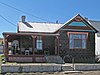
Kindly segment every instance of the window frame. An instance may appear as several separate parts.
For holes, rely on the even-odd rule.
[[[43,50],[43,43],[42,36],[37,36],[36,41],[36,49],[39,50]],[[41,46],[41,47],[40,48],[40,46]]]
[[[87,39],[88,39],[88,32],[67,32],[67,35],[68,35],[69,49],[87,49]],[[72,34],[72,39],[74,34],[75,35],[75,34],[80,34],[81,35],[81,39],[76,39],[76,40],[81,40],[81,48],[75,48],[75,44],[74,47],[72,46],[72,48],[70,47],[70,34]],[[82,46],[82,40],[85,40],[86,41],[86,47],[85,48],[83,48],[84,46]],[[82,39],[82,34],[84,35],[85,34],[86,35],[86,38]],[[74,40],[75,40],[75,39]],[[74,42],[75,43],[75,42]]]
[[[70,23],[69,26],[78,26],[87,27],[86,23],[84,22],[80,22],[74,21]],[[77,23],[81,23],[82,24],[77,24]]]

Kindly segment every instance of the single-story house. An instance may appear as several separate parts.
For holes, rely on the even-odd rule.
[[[3,54],[3,42],[4,44],[3,38],[0,38],[0,54]]]
[[[18,29],[17,33],[5,32],[3,34],[5,43],[4,52],[5,56],[7,61],[24,62],[45,62],[49,61],[45,58],[49,56],[53,57],[58,56],[59,56],[66,62],[71,62],[73,58],[74,60],[74,62],[93,62],[95,59],[95,34],[97,34],[99,30],[97,29],[99,25],[98,26],[98,22],[100,25],[100,22],[96,21],[88,20],[88,19],[83,17],[79,14],[77,14],[77,15],[70,19],[70,20],[63,24],[55,23],[48,23],[42,22],[44,23],[34,22],[26,22],[25,20],[25,16],[22,16],[22,21],[18,22]],[[54,59],[52,58],[52,60],[56,60]],[[50,57],[49,60],[51,60]]]
[[[3,38],[0,38],[0,45],[4,43]]]

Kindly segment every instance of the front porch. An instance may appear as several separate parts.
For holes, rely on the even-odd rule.
[[[8,56],[8,61],[13,62],[46,62],[45,55],[8,55],[7,58]]]
[[[36,33],[38,34],[34,33],[3,33],[4,37],[5,44],[4,51],[5,56],[7,60],[8,61],[23,62],[46,62],[45,56],[50,55],[48,56],[52,55],[57,56],[59,55],[59,34],[42,34]]]

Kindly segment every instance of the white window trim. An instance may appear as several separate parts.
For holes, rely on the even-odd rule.
[[[41,36],[37,36],[36,43],[36,49],[39,50],[43,50],[43,44],[42,37]]]
[[[88,33],[86,32],[69,32],[67,33],[69,40],[69,49],[82,49],[86,49],[87,47],[87,43]],[[80,39],[82,40],[86,40],[86,44],[85,48],[81,47],[82,48],[77,48],[73,47],[71,48],[70,43],[70,34],[74,34],[72,35],[77,34],[82,34],[80,35],[85,34],[86,34],[86,38],[84,39]]]

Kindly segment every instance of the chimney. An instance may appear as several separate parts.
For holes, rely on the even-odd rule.
[[[87,20],[89,19],[87,17],[83,17]]]
[[[56,20],[57,25],[58,24],[58,20]]]
[[[25,22],[25,18],[27,17],[23,16],[22,17],[22,22]]]

